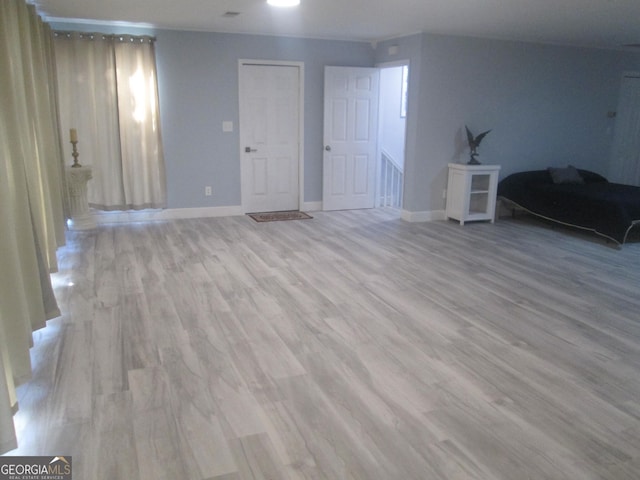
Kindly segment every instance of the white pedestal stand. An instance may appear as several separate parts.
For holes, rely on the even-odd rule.
[[[87,195],[87,183],[92,177],[91,166],[78,166],[76,167],[66,167],[66,178],[69,195],[69,203],[71,219],[68,223],[70,229],[75,230],[85,230],[95,228],[96,224],[95,220],[89,210]]]

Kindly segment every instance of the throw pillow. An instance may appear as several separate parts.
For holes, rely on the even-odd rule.
[[[585,182],[582,177],[576,168],[570,164],[566,168],[560,168],[548,167],[548,171],[551,176],[553,183],[558,184],[570,183],[571,184],[580,184]]]

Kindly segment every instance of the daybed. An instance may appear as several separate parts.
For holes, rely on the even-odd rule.
[[[565,169],[550,168],[546,170],[527,171],[513,174],[500,181],[498,187],[498,198],[505,200],[518,208],[540,217],[567,225],[593,231],[620,244],[624,244],[631,229],[636,225],[640,225],[640,187],[611,183],[599,174],[569,166]]]

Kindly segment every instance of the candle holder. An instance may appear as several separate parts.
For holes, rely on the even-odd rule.
[[[77,145],[78,141],[77,140],[73,141],[73,139],[70,143],[72,144],[73,148],[72,157],[73,155],[74,161],[74,162],[72,166],[73,168],[77,168],[81,167],[81,164],[79,164],[78,159],[79,154],[77,150]]]

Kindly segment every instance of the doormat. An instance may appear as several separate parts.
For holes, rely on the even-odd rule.
[[[255,213],[247,214],[257,222],[263,222],[282,221],[291,220],[312,219],[313,217],[303,212],[297,211],[284,211],[280,212],[271,212]]]

